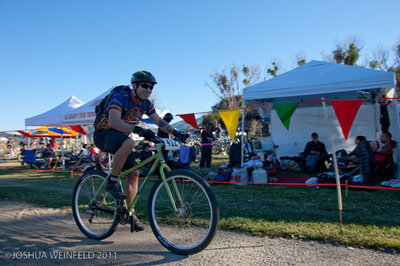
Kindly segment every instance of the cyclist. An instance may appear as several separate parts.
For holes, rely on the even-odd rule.
[[[110,177],[106,186],[106,191],[110,193],[113,197],[121,200],[125,198],[129,206],[137,193],[138,185],[139,172],[135,171],[127,175],[127,181],[125,185],[125,189],[126,195],[122,192],[118,184],[118,176],[121,170],[126,170],[136,165],[134,153],[131,151],[134,147],[134,141],[128,136],[131,132],[136,133],[148,140],[155,137],[153,131],[136,126],[144,113],[162,130],[183,140],[186,138],[175,130],[155,112],[155,109],[149,98],[156,83],[155,77],[150,72],[144,71],[138,71],[133,74],[131,78],[131,88],[130,97],[126,97],[121,93],[117,93],[113,94],[104,110],[103,114],[97,118],[94,124],[95,129],[94,136],[94,144],[103,151],[108,152],[114,155]],[[132,215],[135,231],[141,231],[143,228],[136,216]]]

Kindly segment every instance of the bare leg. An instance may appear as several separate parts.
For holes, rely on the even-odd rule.
[[[111,174],[114,176],[118,176],[127,159],[132,151],[134,144],[133,140],[129,138],[130,139],[125,140],[121,146],[116,152],[114,155],[113,160]]]
[[[58,164],[59,160],[59,158],[57,157],[53,158],[55,159],[55,163],[54,168],[56,168]]]
[[[130,204],[133,200],[137,193],[138,187],[139,172],[137,171],[135,171],[133,172],[127,176],[127,180],[125,186],[125,192],[127,196],[126,200],[129,207]]]
[[[123,166],[131,153],[134,146],[134,143],[132,139],[126,139],[114,155],[113,160],[111,174],[114,176],[118,176]],[[127,180],[125,186],[125,192],[127,196],[126,200],[129,206],[132,201],[137,193],[139,172],[135,171],[127,176]]]

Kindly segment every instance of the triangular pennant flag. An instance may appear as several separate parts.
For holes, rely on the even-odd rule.
[[[342,131],[346,141],[347,139],[350,131],[356,115],[358,111],[364,100],[347,100],[339,101],[335,100],[337,101],[332,101],[332,105],[342,130]]]
[[[189,113],[191,114],[179,114],[176,116],[180,116],[183,120],[194,128],[198,130],[199,128],[197,122],[195,118],[194,113]]]
[[[239,118],[240,113],[240,109],[233,109],[235,110],[221,111],[219,113],[228,131],[228,133],[232,141],[234,141],[237,129],[237,126]]]
[[[80,133],[84,135],[87,135],[86,131],[79,125],[74,125],[69,127],[76,132]]]
[[[291,117],[296,109],[298,105],[298,101],[294,103],[274,104],[274,108],[276,111],[278,116],[285,127],[288,131],[290,122]]]

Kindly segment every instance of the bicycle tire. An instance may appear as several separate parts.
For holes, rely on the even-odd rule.
[[[218,144],[214,144],[213,146],[212,144],[212,155],[217,155],[221,153],[221,149]]]
[[[81,232],[89,238],[94,239],[101,240],[106,238],[113,234],[117,228],[119,220],[115,210],[118,202],[108,193],[103,189],[99,194],[97,199],[101,199],[89,206],[89,200],[92,199],[107,175],[105,172],[98,170],[90,170],[85,173],[77,182],[74,189],[72,203],[73,216],[77,225]]]
[[[180,214],[176,214],[172,207],[161,178],[154,185],[150,193],[148,205],[149,222],[153,232],[160,243],[166,248],[175,253],[185,255],[189,255],[197,253],[203,250],[210,244],[217,230],[219,218],[219,211],[216,198],[211,188],[200,176],[193,172],[188,170],[179,169],[166,173],[167,182],[171,185],[171,180],[176,180],[180,193],[184,202],[184,206],[176,206],[180,209]],[[175,200],[179,205],[176,195],[171,188]]]

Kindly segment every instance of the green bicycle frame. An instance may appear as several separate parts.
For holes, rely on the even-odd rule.
[[[183,205],[183,201],[175,180],[172,178],[172,189],[174,190],[177,200],[174,199],[173,194],[169,185],[168,184],[164,171],[166,170],[167,172],[171,171],[170,167],[166,163],[161,149],[158,149],[156,154],[143,161],[129,169],[119,174],[118,179],[122,192],[123,188],[121,178],[139,169],[150,162],[154,161],[151,167],[144,180],[139,188],[137,193],[135,197],[131,203],[128,207],[128,211],[131,216],[133,212],[131,212],[139,198],[144,187],[149,180],[153,173],[159,164],[160,176],[162,180],[166,190],[168,196],[170,200],[175,213],[178,213],[178,210],[176,206],[176,202],[179,202],[181,207]],[[102,190],[110,176],[109,173],[106,178],[101,185],[99,189],[91,200],[89,204],[90,206],[95,199],[96,199],[98,194]]]

